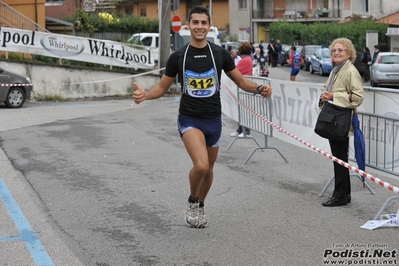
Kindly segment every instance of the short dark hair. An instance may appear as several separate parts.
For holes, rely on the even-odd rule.
[[[379,49],[379,45],[374,45],[374,48]]]
[[[293,51],[296,51],[296,46],[292,45],[291,48]]]
[[[192,14],[206,14],[208,18],[208,22],[211,23],[210,14],[207,8],[203,7],[204,6],[196,5],[198,6],[194,6],[189,12],[188,16],[188,20],[190,23],[192,16]]]

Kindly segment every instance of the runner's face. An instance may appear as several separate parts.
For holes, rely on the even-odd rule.
[[[191,19],[188,25],[190,29],[191,37],[192,38],[193,38],[197,41],[201,41],[205,39],[206,39],[207,34],[210,29],[210,24],[208,20],[208,16],[205,14],[201,14],[196,13],[192,14]]]

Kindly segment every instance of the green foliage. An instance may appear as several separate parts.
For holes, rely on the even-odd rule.
[[[64,20],[74,23],[76,29],[88,33],[92,33],[95,31],[104,32],[108,31],[112,32],[127,32],[132,34],[136,33],[145,32],[159,32],[159,20],[153,20],[143,17],[133,17],[125,14],[121,14],[117,16],[108,16],[114,18],[111,21],[105,17],[108,17],[97,13],[91,13],[89,14],[78,8],[75,12],[73,17],[69,18],[64,18]]]
[[[43,95],[34,91],[33,92],[32,98],[37,101],[46,101],[61,102],[66,100],[61,96],[59,95]]]
[[[325,46],[329,46],[335,38],[345,37],[351,40],[357,50],[362,50],[366,44],[366,30],[374,30],[378,31],[379,43],[389,43],[389,38],[385,35],[387,31],[388,25],[381,23],[376,23],[370,19],[365,20],[354,16],[352,21],[344,23],[326,23],[318,22],[313,24],[289,23],[285,21],[274,22],[270,26],[270,36],[275,40],[280,39],[282,43],[289,44],[293,44],[297,42],[301,44],[322,44]]]
[[[229,37],[229,41],[234,42],[238,42],[238,36],[239,35],[235,34]]]
[[[23,54],[19,53],[12,52],[8,54],[8,58],[11,60],[16,60],[21,61],[23,60],[22,55]]]
[[[59,60],[58,58],[51,57],[40,55],[34,55],[33,53],[32,58],[33,56],[33,61],[36,62],[40,62],[48,64],[58,64]]]
[[[75,12],[73,22],[76,28],[86,33],[92,34],[96,29],[95,25],[90,21],[90,15],[83,10],[81,9],[77,9]],[[97,15],[96,15],[97,17],[99,16]]]

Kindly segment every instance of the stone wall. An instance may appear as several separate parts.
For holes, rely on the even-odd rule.
[[[141,85],[144,89],[148,90],[158,83],[161,77],[159,73],[144,73],[138,74],[109,70],[88,68],[65,66],[48,65],[31,63],[26,63],[6,61],[0,61],[0,67],[6,70],[22,75],[30,77],[33,84],[33,91],[32,98],[38,98],[48,96],[59,96],[65,99],[90,98],[127,95],[132,93],[134,89],[132,83],[134,81]]]

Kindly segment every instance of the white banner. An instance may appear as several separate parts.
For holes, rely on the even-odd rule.
[[[234,82],[229,78],[227,76],[224,71],[222,71],[221,84],[222,90],[221,88],[220,94],[221,92],[222,113],[225,115],[238,122],[239,120],[238,109],[238,105],[227,91],[228,90],[236,97],[238,97],[238,88]]]
[[[55,34],[35,31],[16,29],[12,28],[0,27],[0,50],[41,55],[59,58],[117,66],[123,67],[149,69],[155,66],[152,60],[152,50],[143,46],[137,46],[137,49],[122,43],[105,40],[86,38],[67,35]]]
[[[271,85],[273,89],[272,104],[273,122],[292,134],[301,139],[312,144],[317,147],[325,151],[330,152],[329,144],[327,140],[322,138],[315,133],[314,132],[314,127],[318,116],[319,110],[318,104],[320,95],[324,88],[323,84],[313,84],[271,79]],[[295,145],[303,147],[308,147],[291,137],[274,129],[273,136]]]
[[[331,153],[328,141],[314,133],[314,128],[319,112],[318,104],[320,95],[324,88],[323,84],[319,84],[295,82],[284,80],[271,79],[271,85],[273,89],[272,100],[272,122],[301,139],[315,146],[324,151]],[[365,116],[368,121],[360,121],[365,139],[366,147],[366,161],[369,161],[371,165],[376,165],[382,168],[394,164],[394,169],[388,169],[399,173],[399,141],[398,143],[399,123],[394,124],[391,120],[373,118],[368,120],[369,116]],[[381,115],[398,119],[399,117],[399,94],[393,90],[384,90],[376,88],[365,89],[365,98],[363,103],[357,110],[361,112]],[[231,96],[226,93],[221,93],[223,114],[237,121],[239,116],[233,111],[238,109],[237,104]],[[292,144],[309,149],[309,147],[295,139],[275,129],[273,129],[273,136]],[[223,73],[222,80],[222,92],[227,86],[232,92],[237,91],[237,86]],[[349,151],[350,157],[354,158],[353,138],[351,138]],[[258,78],[252,78],[255,82],[260,84]],[[394,158],[395,162],[391,162]]]

